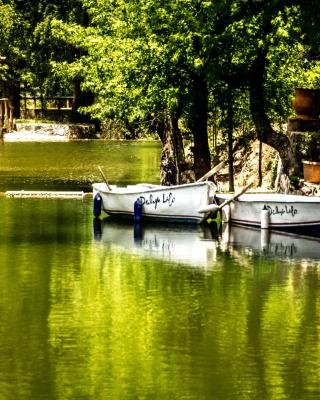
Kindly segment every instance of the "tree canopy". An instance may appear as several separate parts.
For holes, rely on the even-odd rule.
[[[257,137],[279,150],[287,174],[295,170],[295,164],[287,138],[279,129],[292,112],[291,104],[294,88],[300,86],[320,87],[319,40],[317,20],[320,10],[317,0],[306,3],[295,0],[275,0],[264,2],[257,0],[73,0],[52,3],[46,0],[30,1],[0,0],[1,29],[0,55],[7,58],[0,63],[1,88],[18,87],[44,93],[66,94],[77,81],[82,90],[95,96],[93,102],[84,104],[83,111],[100,120],[110,119],[120,121],[131,130],[144,129],[157,132],[165,145],[170,144],[168,156],[176,168],[174,181],[185,168],[182,136],[193,139],[194,170],[196,177],[210,169],[211,159],[221,157],[210,144],[208,127],[214,126],[223,134],[222,141],[228,143],[230,165],[236,140],[255,130]],[[17,40],[10,40],[13,34]]]

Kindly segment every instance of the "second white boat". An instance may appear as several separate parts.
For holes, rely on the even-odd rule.
[[[320,197],[312,197],[297,195],[290,195],[270,193],[249,193],[242,195],[236,200],[229,204],[229,209],[225,210],[227,220],[229,218],[230,222],[252,226],[261,227],[264,223],[263,218],[266,216],[268,220],[267,224],[270,229],[293,230],[320,230]],[[229,194],[218,193],[216,197],[218,203],[221,204],[233,196]]]

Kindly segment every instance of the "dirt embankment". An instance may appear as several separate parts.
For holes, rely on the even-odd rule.
[[[262,144],[261,162],[262,182],[261,186],[258,186],[259,180],[259,140],[254,141],[249,149],[241,149],[235,156],[235,160],[234,164],[235,168],[235,185],[236,189],[245,186],[249,181],[254,180],[255,184],[250,191],[275,191],[274,186],[277,175],[277,171],[279,160],[279,156],[277,151],[271,147],[265,144]],[[310,196],[320,196],[320,184],[314,184],[304,181],[303,176],[299,177],[295,177],[292,180],[292,187],[289,193],[296,194],[300,194]],[[219,185],[219,190],[228,191],[228,168],[225,168],[217,177]]]
[[[234,161],[234,169],[235,187],[237,188],[245,186],[250,181],[254,180],[255,184],[254,186],[257,186],[259,182],[259,141],[254,141],[249,149],[241,149],[235,154]],[[261,186],[257,189],[264,191],[268,191],[273,190],[275,177],[276,177],[278,160],[278,152],[266,144],[262,144],[261,162],[262,182]],[[218,174],[217,179],[221,190],[228,191],[228,167],[226,167]]]

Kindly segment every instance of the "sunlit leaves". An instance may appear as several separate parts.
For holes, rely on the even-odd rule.
[[[14,25],[16,16],[15,13],[14,8],[9,4],[4,4],[1,0],[0,2],[0,46],[3,46],[5,43],[9,41]]]
[[[178,89],[185,79],[183,71],[184,65],[190,64],[193,69],[194,61],[190,55],[190,48],[192,48],[192,35],[183,32],[180,27],[175,25],[179,19],[175,13],[180,12],[174,3],[156,4],[152,1],[135,3],[118,1],[112,4],[99,2],[102,11],[98,18],[93,1],[83,3],[88,7],[93,21],[101,35],[101,39],[109,42],[109,46],[103,46],[103,51],[94,46],[87,48],[89,55],[94,61],[88,70],[91,76],[90,81],[97,79],[97,101],[102,102],[101,113],[110,113],[123,114],[124,110],[129,118],[141,117],[149,113],[165,109],[178,107],[180,93]],[[104,89],[98,85],[101,76],[106,77]],[[97,59],[97,54],[104,57],[106,61],[102,66]],[[196,68],[201,66],[202,60],[198,58],[195,62]],[[89,73],[84,86],[88,88]],[[108,26],[107,32],[103,27]],[[95,111],[100,107],[94,106]],[[181,18],[182,24],[186,21]]]
[[[309,62],[310,50],[306,45],[306,37],[302,33],[306,7],[296,6],[284,7],[280,0],[267,3],[257,0],[73,0],[59,4],[41,0],[35,6],[31,1],[19,2],[0,0],[0,53],[5,52],[10,55],[11,60],[24,60],[28,67],[19,72],[23,78],[25,86],[40,88],[44,92],[69,90],[72,79],[81,78],[82,88],[95,93],[95,104],[90,108],[93,115],[99,118],[111,116],[133,120],[147,118],[152,114],[168,110],[179,113],[182,118],[188,119],[191,107],[191,87],[194,76],[203,75],[210,93],[211,109],[221,106],[224,101],[225,87],[233,87],[235,115],[242,113],[250,120],[247,95],[248,77],[252,61],[259,50],[267,51],[266,89],[268,112],[270,116],[283,121],[290,113],[292,89],[297,85],[319,86],[319,66],[315,60]],[[10,40],[13,30],[17,24],[24,33],[18,35],[20,39],[14,43]],[[270,17],[270,29],[266,29],[265,22]],[[4,65],[0,64],[3,72]]]

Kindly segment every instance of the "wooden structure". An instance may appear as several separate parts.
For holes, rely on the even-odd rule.
[[[31,119],[44,118],[62,121],[63,120],[68,118],[73,110],[74,106],[74,98],[70,96],[40,97],[28,97],[26,96],[21,98],[21,117],[25,119]]]
[[[303,161],[303,165],[304,179],[306,182],[318,184],[320,183],[320,162],[312,161]]]
[[[16,191],[6,191],[5,194],[7,197],[28,198],[69,198],[82,199],[85,195],[86,194],[82,191],[31,191],[20,190]],[[89,196],[92,196],[92,193],[88,193]]]
[[[9,132],[13,130],[14,128],[13,108],[10,103],[8,99],[9,98],[0,98],[0,138],[2,137],[4,132]]]
[[[297,116],[288,119],[287,128],[288,132],[316,132],[320,130],[320,89],[299,88],[295,88],[295,95],[293,99],[293,107]]]
[[[293,100],[293,105],[296,115],[296,116],[288,119],[287,124],[287,135],[291,143],[297,160],[303,168],[303,174],[305,182],[314,183],[319,183],[320,181],[320,161],[320,89],[295,88],[295,96]]]

